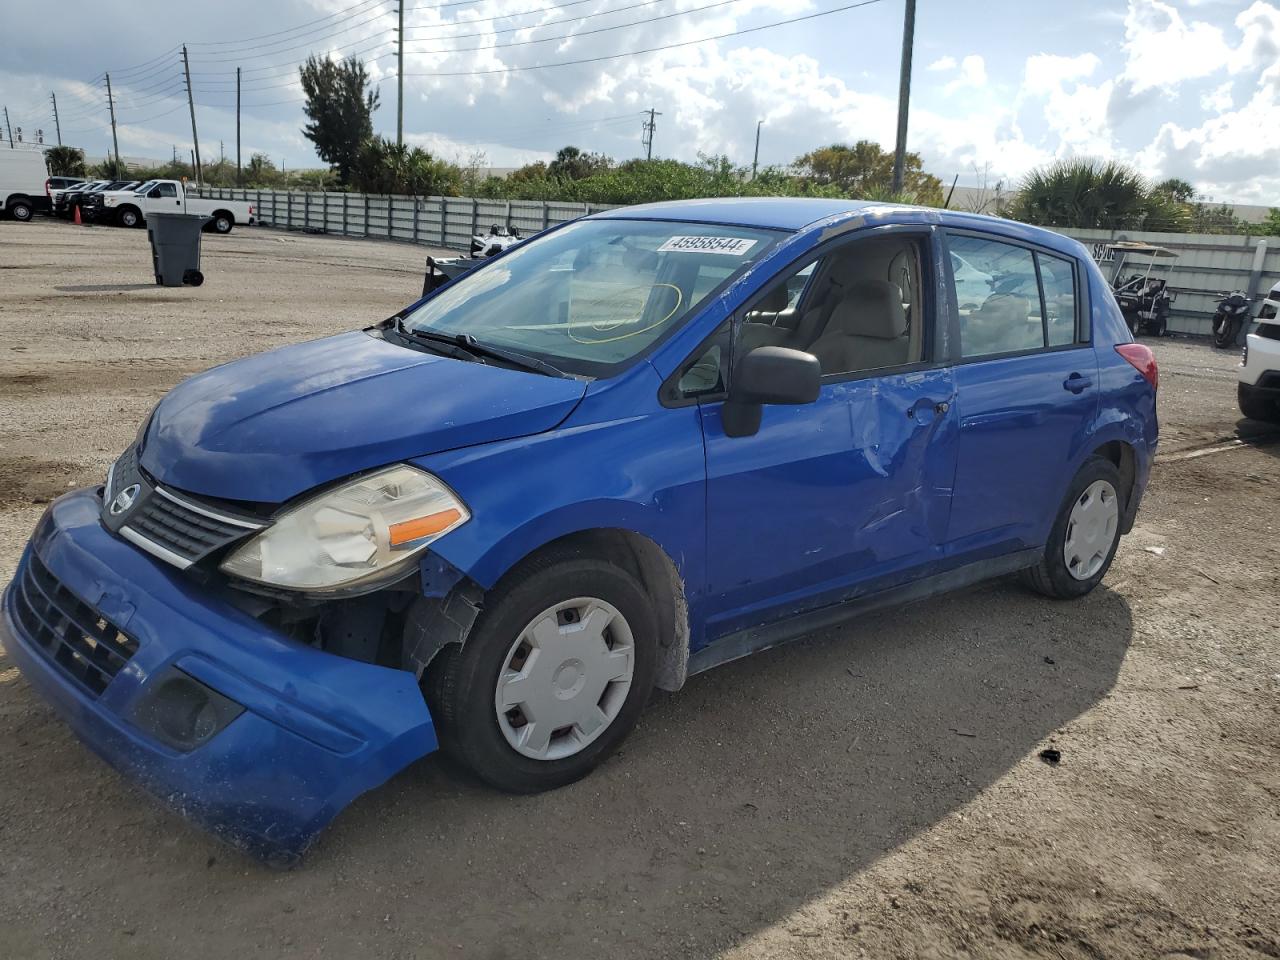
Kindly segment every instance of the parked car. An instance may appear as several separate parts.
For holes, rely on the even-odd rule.
[[[256,212],[253,204],[244,201],[204,198],[188,193],[183,183],[175,180],[154,180],[134,187],[132,191],[110,191],[102,194],[100,218],[110,218],[120,225],[130,227],[141,226],[151,212],[175,212],[207,215],[211,220],[205,229],[222,234],[230,233],[236,223],[251,224],[256,223]]]
[[[90,197],[104,190],[121,188],[134,181],[120,180],[95,180],[77,187],[66,189],[55,201],[55,214],[70,218],[74,216],[75,210],[78,206],[84,215]]]
[[[0,146],[0,216],[23,222],[30,221],[35,212],[43,205],[45,199],[44,184],[49,175],[43,152],[33,147],[20,146],[16,147]]]
[[[120,194],[132,195],[132,191],[141,186],[141,182],[133,179],[128,181],[114,181],[102,188],[85,193],[81,199],[81,208],[82,218],[92,223],[103,223],[110,222],[113,212],[104,207],[104,198],[108,196],[116,196]]]
[[[1280,282],[1271,288],[1260,308],[1255,326],[1247,337],[1238,373],[1238,406],[1245,417],[1267,422],[1280,423]]]
[[[290,862],[347,802],[439,746],[495,787],[520,792],[554,789],[588,774],[636,724],[654,686],[677,691],[690,675],[877,608],[1016,572],[1046,596],[1077,599],[1099,584],[1140,505],[1156,446],[1156,364],[1149,348],[1134,342],[1106,282],[1080,243],[1040,228],[957,212],[819,199],[724,199],[615,209],[554,228],[490,259],[376,326],[224,364],[181,383],[161,401],[99,486],[64,494],[42,516],[3,600],[3,639],[13,663],[95,751],[194,818],[260,856]],[[983,303],[958,308],[949,252],[993,279]]]
[[[51,214],[55,212],[57,200],[63,192],[71,188],[78,187],[85,183],[85,178],[58,176],[51,176],[45,180],[45,188],[46,202],[44,208],[44,212]]]

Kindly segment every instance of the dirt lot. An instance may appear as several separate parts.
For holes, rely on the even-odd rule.
[[[271,873],[214,842],[122,780],[78,744],[0,654],[0,955],[7,957],[594,957],[1280,957],[1280,446],[1260,435],[1242,446],[1221,443],[1249,430],[1234,410],[1233,357],[1197,343],[1161,342],[1163,452],[1134,534],[1126,540],[1104,587],[1075,605],[1039,600],[1008,580],[862,621],[693,679],[680,695],[659,697],[621,753],[586,781],[547,796],[512,798],[483,789],[430,758],[344,812],[299,870]],[[70,487],[98,482],[152,404],[183,376],[246,353],[375,321],[414,297],[426,250],[245,229],[206,241],[204,288],[167,290],[151,287],[145,233],[47,223],[0,225],[0,579],[7,580],[44,502]],[[1037,756],[1050,745],[1062,753],[1055,767]]]

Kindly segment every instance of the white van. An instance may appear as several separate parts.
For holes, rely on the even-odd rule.
[[[49,175],[43,151],[35,146],[10,147],[0,147],[0,214],[21,221],[30,221],[38,203],[45,199],[45,184]]]

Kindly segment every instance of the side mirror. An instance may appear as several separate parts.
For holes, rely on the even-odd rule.
[[[814,355],[802,351],[776,346],[762,346],[751,350],[734,366],[728,398],[722,408],[722,422],[727,436],[749,436],[759,431],[763,404],[794,405],[812,403],[818,398],[821,385],[820,363]]]

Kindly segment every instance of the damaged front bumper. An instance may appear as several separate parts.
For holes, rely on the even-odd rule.
[[[84,742],[110,764],[218,836],[259,858],[285,866],[298,860],[316,836],[346,804],[437,747],[436,732],[413,674],[343,658],[292,641],[199,587],[195,582],[108,533],[99,522],[100,499],[94,490],[80,490],[54,501],[40,522],[3,597],[0,640],[26,679],[64,718]]]

